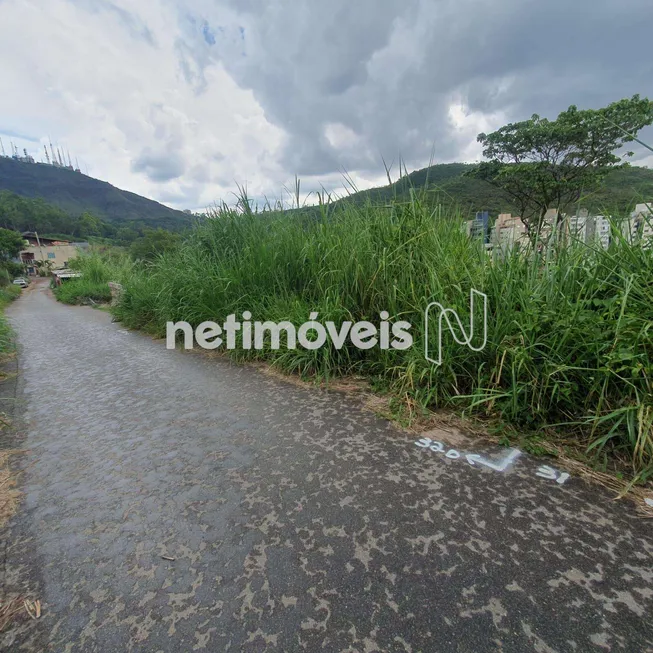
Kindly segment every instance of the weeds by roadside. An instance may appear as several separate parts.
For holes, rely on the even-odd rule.
[[[21,452],[13,450],[0,450],[0,527],[4,526],[6,522],[14,513],[20,497],[20,492],[16,489],[17,481],[16,476],[10,465],[11,458]],[[0,313],[0,363],[14,355],[15,349],[14,334],[5,317]],[[8,285],[0,288],[0,312],[12,301],[21,294],[21,287],[13,285]],[[0,413],[0,433],[11,426],[11,421],[4,413]],[[0,382],[7,378],[4,372],[0,372]]]
[[[17,478],[10,464],[12,458],[17,455],[24,453],[23,450],[0,450],[0,528],[2,528],[13,515],[18,505],[21,494],[17,487]]]
[[[18,508],[22,494],[18,487],[18,477],[14,461],[16,457],[26,453],[20,449],[5,449],[0,451],[0,529],[4,527],[13,516]],[[0,634],[19,619],[38,619],[41,615],[41,603],[26,596],[5,595],[0,600]],[[5,317],[1,313],[7,305],[21,294],[21,287],[14,285],[7,285],[0,288],[0,363],[11,358],[15,353],[14,334]],[[0,413],[0,433],[12,427],[11,419],[4,413]],[[7,377],[0,372],[0,382]]]
[[[111,281],[116,281],[128,274],[133,264],[127,256],[122,254],[113,254],[109,252],[100,253],[96,252],[89,255],[77,258],[70,262],[70,268],[81,272],[81,277],[65,281],[62,285],[52,289],[58,301],[69,304],[81,304],[86,303],[90,300],[97,303],[108,303],[111,299],[111,293],[107,283]]]
[[[90,299],[94,302],[101,303],[110,301],[111,295],[107,282],[94,282],[83,278],[65,282],[59,287],[54,288],[53,291],[57,299],[62,302],[73,305],[87,303]]]
[[[609,250],[575,241],[552,244],[526,256],[516,249],[504,256],[489,256],[481,244],[465,236],[457,213],[414,194],[409,201],[381,207],[348,203],[322,206],[321,220],[288,213],[253,213],[245,201],[239,210],[220,208],[181,245],[147,265],[124,267],[118,279],[125,288],[115,315],[127,325],[162,337],[168,319],[197,325],[206,320],[222,322],[231,313],[251,312],[254,320],[305,322],[311,312],[318,312],[320,321],[377,321],[381,311],[389,311],[392,320],[408,320],[413,326],[414,347],[406,351],[350,348],[236,350],[230,354],[241,359],[266,361],[286,372],[325,380],[346,376],[362,376],[402,404],[418,409],[453,409],[508,424],[521,433],[538,433],[557,444],[573,439],[589,460],[599,465],[604,459],[628,461],[630,478],[647,483],[653,468],[652,326],[653,322],[653,250],[627,243],[616,227]],[[489,304],[488,346],[477,353],[447,341],[442,366],[434,367],[424,359],[423,309],[433,300],[457,310],[464,323],[468,316],[470,287],[487,293]]]
[[[8,285],[0,288],[0,358],[14,351],[13,333],[9,325],[4,317],[1,313],[7,305],[21,294],[21,287],[14,285]]]

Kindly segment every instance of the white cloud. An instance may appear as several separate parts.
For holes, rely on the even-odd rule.
[[[646,93],[649,74],[647,18],[653,18],[651,0],[581,0],[571,11],[567,0],[551,0],[550,4],[509,0],[337,0],[319,2],[223,0],[0,0],[1,134],[7,148],[9,136],[40,159],[48,134],[87,165],[89,173],[123,188],[185,208],[199,208],[228,197],[240,182],[253,196],[278,198],[295,173],[302,177],[307,192],[323,186],[329,190],[343,187],[343,169],[362,189],[385,181],[381,160],[403,160],[409,168],[426,166],[433,151],[436,161],[475,160],[480,154],[475,134],[538,113],[551,116],[573,103],[594,108],[633,93]],[[629,34],[629,48],[622,51],[603,45],[615,29]],[[565,22],[557,19],[560,12],[568,12]]]
[[[464,99],[460,98],[449,106],[448,115],[455,139],[459,142],[459,160],[463,162],[473,162],[482,159],[482,147],[475,139],[480,132],[486,133],[495,130],[507,122],[505,113],[499,111],[493,114],[486,114],[479,111],[473,111],[465,104]]]
[[[102,5],[78,4],[62,0],[43,2],[10,0],[0,3],[0,22],[4,36],[0,42],[0,60],[10,64],[3,67],[3,91],[0,95],[0,115],[6,117],[0,130],[30,134],[45,141],[49,135],[87,163],[90,174],[149,197],[173,196],[178,207],[200,208],[229,193],[236,180],[250,178],[252,192],[263,192],[278,170],[275,153],[283,143],[283,132],[269,122],[250,91],[239,88],[220,61],[210,62],[203,72],[207,85],[202,93],[186,81],[179,59],[178,43],[181,37],[176,6],[154,0],[137,5],[141,15],[133,14],[133,3],[124,2],[123,10],[133,16],[131,23],[126,23],[123,15]],[[43,156],[42,146],[16,139],[39,159]],[[133,26],[147,24],[147,39]]]

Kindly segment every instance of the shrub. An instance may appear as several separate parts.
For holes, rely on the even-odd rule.
[[[70,304],[81,304],[91,300],[95,302],[107,302],[111,300],[111,293],[108,285],[109,281],[120,281],[128,274],[134,265],[126,254],[109,250],[101,253],[94,250],[89,254],[78,257],[70,261],[69,268],[78,271],[83,275],[79,278],[73,278],[63,282],[61,286],[55,287],[54,293],[58,300]]]
[[[300,220],[290,214],[255,214],[224,209],[216,212],[178,248],[166,253],[144,268],[132,268],[124,279],[125,292],[115,314],[125,323],[163,336],[167,320],[184,320],[196,325],[206,320],[221,322],[231,313],[252,312],[253,320],[292,321],[299,326],[316,310],[320,321],[369,320],[378,324],[380,311],[389,311],[392,320],[405,319],[413,325],[414,346],[407,351],[324,347],[317,350],[237,350],[233,356],[265,359],[286,370],[326,377],[349,374],[364,375],[411,403],[431,408],[457,407],[500,418],[520,428],[535,429],[554,424],[566,436],[573,434],[594,452],[607,451],[628,455],[639,471],[653,463],[652,339],[653,309],[653,251],[625,243],[617,234],[608,251],[573,241],[564,247],[551,246],[528,256],[516,250],[504,257],[490,258],[480,243],[468,239],[456,211],[430,206],[414,195],[410,201],[383,207],[338,204],[319,220]],[[423,309],[434,300],[458,311],[464,324],[468,317],[470,288],[483,291],[489,297],[488,345],[479,353],[446,340],[443,364],[437,368],[424,359]]]
[[[5,317],[0,314],[0,355],[4,355],[14,350],[14,345],[13,332]],[[0,311],[2,311],[9,303],[17,298],[21,293],[21,287],[13,285],[10,285],[0,288]]]

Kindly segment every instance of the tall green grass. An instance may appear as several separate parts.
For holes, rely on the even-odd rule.
[[[167,320],[184,320],[196,325],[206,320],[222,323],[228,314],[251,311],[254,320],[290,321],[298,326],[318,311],[318,321],[368,320],[378,324],[380,311],[411,323],[415,345],[409,350],[356,349],[349,342],[340,350],[326,346],[317,350],[235,350],[235,357],[265,359],[287,371],[329,377],[353,374],[364,375],[415,406],[460,408],[499,417],[521,429],[531,430],[554,424],[564,437],[572,435],[596,454],[604,451],[630,458],[635,471],[645,475],[653,463],[652,331],[653,317],[653,251],[628,244],[617,233],[608,251],[573,241],[562,247],[553,243],[536,254],[525,255],[516,250],[504,257],[492,256],[463,233],[461,218],[452,210],[428,204],[413,193],[410,201],[387,206],[323,205],[321,220],[304,220],[282,213],[255,214],[248,210],[219,209],[179,247],[145,268],[133,268],[122,278],[126,290],[115,314],[126,324],[163,336]],[[445,336],[443,365],[436,367],[424,359],[423,309],[433,300],[456,310],[468,325],[471,287],[488,294],[488,339],[485,349],[476,353]]]
[[[130,274],[134,264],[127,255],[119,251],[103,250],[93,250],[88,254],[84,254],[69,262],[69,267],[81,273],[82,277],[65,280],[62,285],[54,288],[54,293],[58,300],[70,304],[80,304],[91,300],[98,303],[111,301],[111,293],[108,285],[109,281],[120,281]]]
[[[13,352],[15,347],[14,342],[14,334],[6,319],[2,313],[7,306],[21,294],[21,287],[13,285],[0,286],[0,357],[6,354]]]

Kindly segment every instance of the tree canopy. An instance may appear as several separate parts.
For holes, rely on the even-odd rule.
[[[62,234],[75,237],[85,237],[93,235],[112,236],[116,231],[115,227],[104,222],[87,212],[78,217],[71,216],[59,208],[48,203],[41,199],[26,198],[2,189],[0,193],[0,226],[18,231],[36,231],[43,235],[47,233],[52,234]]]
[[[653,123],[653,102],[635,95],[599,109],[580,110],[572,105],[552,121],[534,114],[529,120],[509,124],[490,134],[480,133],[476,139],[483,145],[483,155],[488,161],[482,163],[468,174],[483,180],[502,190],[508,200],[518,208],[529,231],[539,231],[546,210],[553,207],[562,211],[579,200],[583,195],[596,189],[610,170],[624,165],[631,152],[618,153],[624,145],[635,140],[637,133],[644,127]]]
[[[96,236],[111,239],[126,246],[141,235],[142,228],[141,224],[131,223],[118,227],[100,219],[87,210],[80,215],[72,215],[40,198],[34,198],[24,197],[7,190],[0,190],[0,227],[21,232],[26,231],[35,231],[44,236],[49,235],[64,238],[86,238]]]
[[[24,247],[25,242],[20,233],[10,229],[0,228],[0,261],[5,262],[13,258],[17,257],[20,252]]]
[[[161,228],[155,229],[146,228],[142,237],[135,240],[130,247],[130,254],[136,260],[152,260],[164,252],[176,247],[181,242],[181,236]]]

